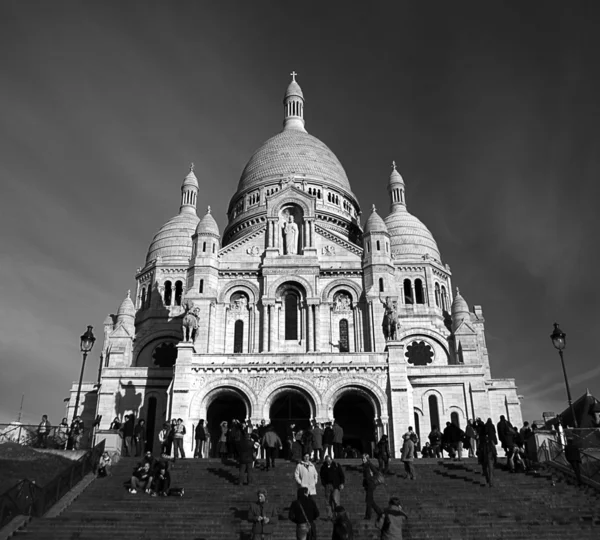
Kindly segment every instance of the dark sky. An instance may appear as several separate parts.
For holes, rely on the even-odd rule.
[[[325,142],[343,163],[366,220],[372,203],[387,216],[387,183],[392,159],[406,182],[408,208],[430,228],[466,302],[483,306],[493,377],[516,377],[526,419],[540,418],[542,411],[559,411],[567,405],[559,358],[548,337],[556,320],[569,335],[565,356],[574,396],[589,389],[600,394],[600,368],[596,355],[599,328],[598,265],[600,143],[599,8],[598,2],[384,2],[358,4],[325,2],[41,2],[0,1],[0,341],[0,422],[15,419],[24,392],[24,421],[36,421],[45,412],[55,424],[63,415],[63,400],[80,369],[79,337],[90,323],[99,339],[106,314],[115,312],[130,287],[156,229],[178,212],[180,185],[192,160],[200,183],[199,214],[209,205],[223,231],[226,209],[246,162],[261,143],[281,129],[283,94],[294,69],[305,95],[307,130]],[[96,378],[101,338],[86,367],[86,380]]]

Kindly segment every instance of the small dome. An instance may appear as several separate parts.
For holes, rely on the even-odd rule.
[[[146,259],[146,263],[150,262],[154,259],[160,257],[166,262],[188,262],[192,253],[192,236],[195,232],[199,219],[195,213],[191,212],[181,212],[161,227],[154,237],[149,247]]]
[[[454,298],[451,309],[453,315],[456,314],[460,314],[469,313],[469,308],[467,303],[464,298],[460,294],[458,287]]]
[[[285,94],[284,99],[287,99],[288,97],[295,96],[301,97],[303,100],[303,94],[301,89],[298,83],[294,80],[289,84]]]
[[[190,170],[187,176],[186,176],[182,185],[182,189],[183,189],[188,186],[193,186],[197,188],[199,188],[199,184],[197,178],[194,173],[194,166],[193,162],[190,166]]]
[[[120,320],[124,317],[135,317],[135,308],[132,300],[130,294],[129,290],[126,297],[121,304],[117,312],[117,319]]]
[[[393,161],[392,164],[393,169],[390,175],[390,179],[389,181],[390,185],[394,185],[400,183],[400,184],[404,184],[403,178],[402,177],[398,171],[397,172],[395,161]]]
[[[417,258],[429,257],[437,261],[441,262],[441,255],[432,234],[426,226],[417,218],[408,212],[404,205],[396,205],[392,213],[384,219],[391,238],[391,247],[392,253],[397,260],[413,260]]]
[[[388,230],[384,221],[379,215],[376,210],[375,205],[372,206],[372,212],[367,221],[364,228],[364,233],[383,232],[388,233]]]
[[[217,224],[211,213],[210,205],[207,212],[203,218],[199,222],[196,228],[196,234],[208,234],[213,235],[220,236],[220,232]]]

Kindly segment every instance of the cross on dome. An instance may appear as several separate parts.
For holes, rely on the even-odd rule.
[[[392,166],[393,170],[396,170],[396,165],[395,161],[396,160],[392,161]]]
[[[190,164],[190,172],[193,172],[195,167],[195,165],[192,161]]]
[[[295,78],[298,74],[294,71],[293,70],[290,74],[292,77],[292,81],[295,82],[296,80]]]
[[[376,207],[374,203],[372,206],[372,212],[376,212]]]
[[[131,292],[129,289],[127,292],[127,298],[130,298],[131,296]]]
[[[210,204],[207,208],[207,213],[209,214],[211,213],[211,209]]]

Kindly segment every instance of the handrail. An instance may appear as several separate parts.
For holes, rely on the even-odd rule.
[[[0,529],[18,515],[27,515],[37,517],[41,517],[69,491],[90,472],[94,471],[104,450],[104,440],[87,452],[44,486],[40,487],[32,481],[25,478],[0,496]]]
[[[560,465],[564,472],[568,472],[569,476],[576,476],[569,462],[565,457],[564,446],[556,441],[546,440],[538,452],[538,460],[548,462],[556,465]],[[582,480],[586,483],[592,485],[597,488],[600,487],[600,459],[585,451],[580,450],[581,462],[580,468]],[[539,460],[541,452],[544,452],[544,460]]]
[[[52,426],[41,434],[39,425],[22,424],[18,423],[4,424],[0,423],[0,443],[11,442],[26,446],[38,448],[69,449],[90,449],[93,430],[90,428],[85,428],[77,433],[72,433],[70,427],[61,425],[57,426]]]

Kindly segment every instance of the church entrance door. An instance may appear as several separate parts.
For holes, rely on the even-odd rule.
[[[222,421],[227,421],[229,427],[231,427],[231,420],[236,419],[243,423],[249,413],[245,401],[239,393],[233,389],[229,390],[225,389],[211,402],[207,410],[207,422],[210,432],[211,442],[210,457],[218,457],[217,452],[218,443],[221,433],[221,429],[220,425]]]
[[[357,391],[348,391],[341,396],[335,404],[333,411],[334,418],[344,430],[343,444],[345,449],[349,447],[355,452],[357,457],[362,453],[367,453],[373,456],[373,443],[375,443],[376,431],[375,419],[376,415],[373,405],[369,399]]]
[[[306,397],[301,391],[293,389],[289,389],[277,397],[270,407],[270,420],[281,440],[284,448],[284,455],[289,455],[289,449],[287,445],[286,434],[288,426],[292,423],[296,424],[294,430],[296,432],[310,427],[311,407]]]

